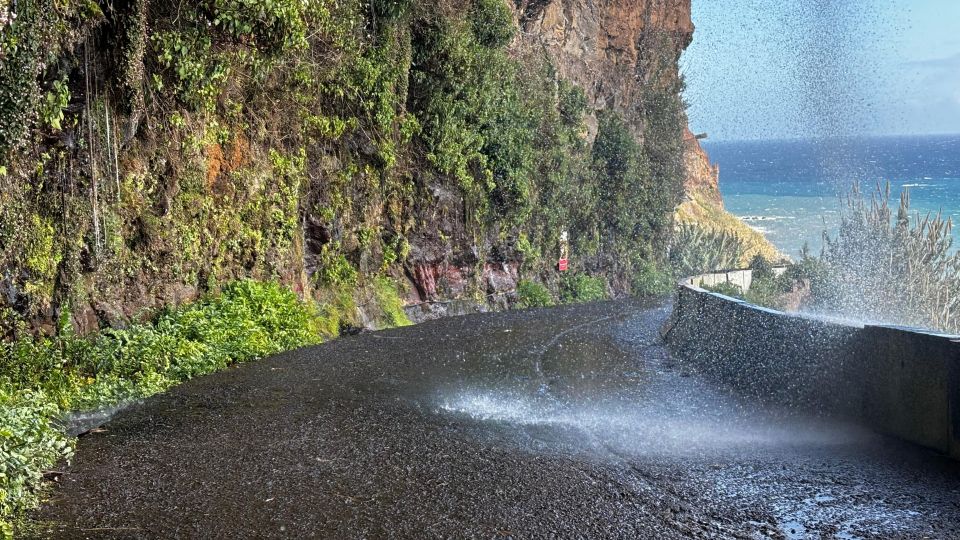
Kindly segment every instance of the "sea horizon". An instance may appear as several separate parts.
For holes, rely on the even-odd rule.
[[[890,185],[892,207],[898,204],[901,191],[909,190],[912,216],[941,213],[955,222],[960,221],[960,133],[956,134],[879,135],[732,140],[704,140],[703,145],[712,162],[719,165],[721,193],[727,209],[753,228],[763,233],[787,256],[796,259],[805,243],[816,254],[823,245],[823,233],[834,234],[839,220],[843,197],[856,182],[867,196]],[[960,236],[954,227],[954,249],[960,248]]]
[[[954,132],[914,134],[855,134],[833,135],[810,135],[752,138],[715,138],[706,133],[708,137],[701,139],[702,143],[714,144],[768,142],[808,142],[825,141],[875,139],[918,138],[931,138],[954,137],[960,138],[960,131]]]

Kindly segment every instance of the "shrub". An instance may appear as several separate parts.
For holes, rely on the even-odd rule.
[[[739,266],[743,251],[743,246],[739,238],[735,234],[724,231],[720,232],[691,223],[680,223],[675,229],[668,256],[671,265],[678,276],[690,276],[710,271],[731,269]]]
[[[563,303],[580,302],[588,302],[592,301],[603,300],[607,298],[606,282],[604,278],[600,277],[594,277],[584,274],[575,274],[571,275],[566,275],[562,278],[560,288],[560,298]]]
[[[513,37],[515,30],[511,12],[505,0],[473,0],[470,16],[473,32],[478,42],[487,47],[498,48],[507,45]]]
[[[794,263],[780,263],[786,268],[780,275],[775,274],[773,265],[765,258],[758,254],[751,260],[752,279],[749,289],[745,291],[735,284],[724,283],[713,286],[704,286],[705,289],[745,300],[754,304],[780,310],[794,310],[808,299],[811,284],[823,282],[823,267],[819,259],[810,256],[804,247],[801,260]]]
[[[8,389],[0,389],[0,537],[5,538],[12,535],[12,530],[7,520],[25,507],[25,503],[34,503],[37,499],[37,491],[41,483],[44,471],[61,459],[69,458],[72,453],[73,441],[57,429],[50,420],[58,413],[57,407],[40,392],[22,392],[16,395]]]
[[[752,279],[770,279],[774,277],[773,265],[761,254],[756,254],[751,260],[749,267],[752,271]]]
[[[167,70],[173,83],[173,88],[180,99],[190,107],[212,111],[230,72],[228,66],[212,54],[212,41],[206,32],[193,29],[186,29],[182,31],[165,31],[154,34],[152,38],[158,64]],[[155,87],[163,87],[162,78],[154,74]]]
[[[705,290],[735,298],[743,298],[744,292],[738,285],[728,282],[723,282],[715,285],[703,287]]]
[[[88,339],[70,334],[68,324],[56,338],[25,338],[4,342],[0,354],[0,524],[37,503],[42,472],[70,455],[73,442],[56,428],[54,420],[66,411],[96,408],[159,392],[181,381],[221,369],[230,364],[247,361],[284,350],[320,342],[321,319],[314,305],[301,302],[293,292],[277,283],[245,280],[226,285],[220,294],[160,314],[153,322],[134,325],[124,330],[106,330]]]
[[[341,246],[339,242],[331,242],[322,246],[318,262],[318,269],[316,275],[317,282],[322,285],[329,286],[352,286],[356,284],[358,277],[358,273],[355,267],[349,262],[341,251]]]
[[[592,151],[593,166],[597,173],[598,199],[598,213],[601,247],[612,254],[614,264],[640,257],[650,256],[651,247],[646,240],[651,237],[650,221],[651,213],[664,213],[665,209],[648,207],[649,191],[660,188],[654,184],[649,172],[649,164],[638,142],[621,117],[615,113],[607,111],[600,115],[599,130]]]
[[[293,48],[306,47],[306,24],[304,20],[304,9],[316,9],[316,6],[302,0],[212,0],[206,5],[213,25],[235,40],[252,39],[259,49],[270,54],[279,54]]]
[[[784,295],[790,291],[794,282],[783,276],[779,277],[775,277],[772,273],[768,275],[760,273],[758,276],[755,272],[749,290],[740,292],[730,296],[735,296],[757,305],[779,310],[784,310]]]
[[[400,297],[400,291],[398,286],[392,279],[385,277],[376,277],[373,284],[375,297],[378,305],[384,316],[383,323],[387,326],[392,327],[407,326],[412,324],[403,308],[403,302]]]
[[[542,307],[548,307],[556,304],[549,290],[541,284],[528,280],[521,280],[517,287],[518,300],[517,305],[519,308]]]
[[[568,125],[579,129],[583,120],[583,115],[587,108],[588,102],[586,94],[582,88],[561,79],[558,86],[558,97],[559,111],[562,121]]]
[[[321,335],[328,337],[337,337],[345,328],[355,328],[361,324],[358,317],[358,308],[355,296],[356,289],[352,287],[341,287],[334,289],[320,290],[319,295],[322,299],[319,304]]]
[[[371,8],[375,17],[387,22],[395,20],[401,17],[409,10],[412,0],[372,0],[371,4]]]
[[[807,282],[812,290],[823,289],[828,281],[828,275],[826,265],[822,259],[811,254],[808,245],[805,243],[800,252],[800,260],[792,263],[788,264],[786,269],[782,277],[786,280],[791,283],[803,281]]]
[[[410,75],[410,109],[422,127],[421,136],[428,151],[428,159],[439,172],[457,179],[474,211],[471,219],[480,222],[492,206],[498,217],[520,219],[529,208],[530,173],[536,156],[535,143],[540,120],[538,108],[531,106],[522,83],[522,64],[510,58],[497,41],[514,29],[508,8],[502,0],[478,0],[469,15],[476,24],[459,20],[421,21],[414,25],[412,60]],[[484,13],[502,13],[506,9],[505,18],[484,19]]]
[[[50,90],[44,96],[43,101],[40,106],[39,113],[41,124],[54,130],[58,131],[62,128],[61,124],[64,118],[64,109],[68,106],[70,99],[70,93],[66,79],[62,81],[54,81]]]
[[[0,13],[16,12],[16,19],[8,19],[0,25],[0,56],[2,60],[0,67],[0,162],[5,162],[9,151],[22,146],[29,140],[34,127],[58,129],[71,93],[64,82],[54,81],[45,92],[43,81],[51,64],[57,64],[58,57],[77,35],[79,28],[104,16],[96,2],[63,2],[55,0],[36,0],[28,2],[3,2]]]
[[[816,308],[862,319],[929,328],[960,333],[960,252],[953,252],[952,221],[939,215],[909,216],[909,191],[902,191],[895,218],[890,207],[890,187],[888,183],[885,188],[878,187],[869,200],[854,186],[847,197],[836,237],[825,236],[825,246],[821,257],[822,275],[811,284]]]
[[[663,296],[669,294],[673,291],[675,283],[672,274],[653,262],[644,262],[636,265],[631,281],[631,285],[632,293],[637,296]]]

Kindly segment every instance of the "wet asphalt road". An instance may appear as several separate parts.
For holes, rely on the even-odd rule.
[[[670,309],[628,301],[444,319],[406,328],[343,338],[321,346],[287,353],[190,382],[118,415],[103,431],[82,436],[77,455],[37,518],[42,524],[26,536],[66,538],[429,538],[433,537],[688,538],[960,538],[960,467],[931,453],[846,426],[768,410],[737,399],[677,369],[658,342],[658,330]]]

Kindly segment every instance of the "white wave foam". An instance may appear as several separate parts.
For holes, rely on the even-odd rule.
[[[740,219],[745,222],[762,221],[779,221],[783,220],[796,219],[792,216],[785,216],[775,215],[771,216],[759,215],[747,215],[745,216],[739,216]]]

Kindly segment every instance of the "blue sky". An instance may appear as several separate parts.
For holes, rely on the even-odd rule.
[[[708,133],[713,140],[760,138],[812,137],[866,134],[905,134],[960,133],[960,0],[693,0],[693,16],[697,29],[693,42],[680,62],[687,81],[686,97],[693,130]]]

